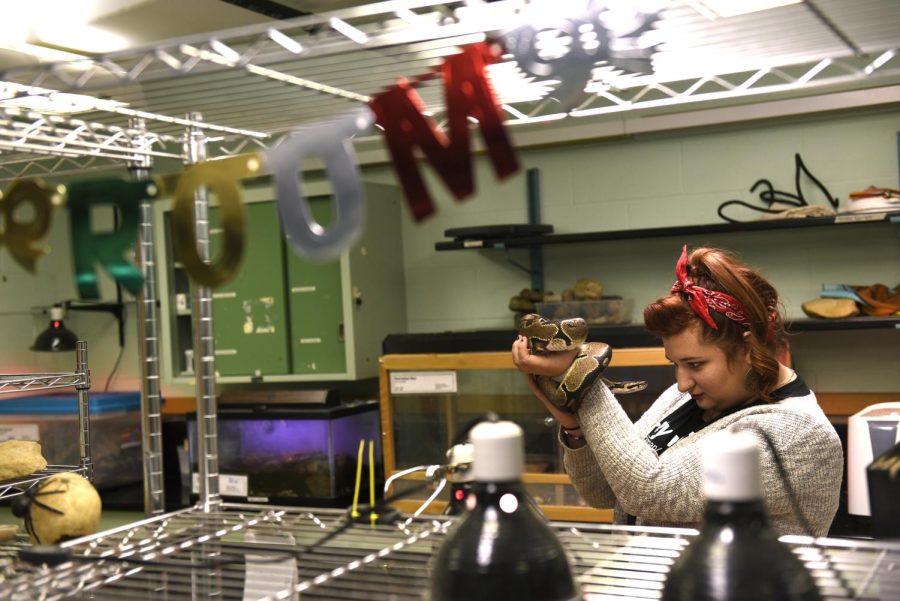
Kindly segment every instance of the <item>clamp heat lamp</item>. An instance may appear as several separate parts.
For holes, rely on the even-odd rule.
[[[50,322],[47,328],[38,334],[30,350],[41,352],[56,352],[75,351],[76,343],[79,339],[77,335],[65,326],[64,320],[68,310],[83,311],[96,311],[112,313],[118,319],[118,338],[120,347],[124,347],[124,319],[122,303],[94,303],[76,304],[69,301],[55,305],[49,309]]]

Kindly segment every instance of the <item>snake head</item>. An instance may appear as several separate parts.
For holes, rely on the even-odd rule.
[[[524,336],[529,336],[540,329],[542,322],[547,321],[541,316],[534,313],[529,313],[521,317],[519,322],[518,333]]]
[[[588,326],[583,318],[570,318],[559,320],[559,326],[562,336],[558,337],[566,339],[566,344],[563,350],[566,350],[577,347],[585,343],[588,333]]]
[[[532,313],[525,315],[520,319],[518,333],[528,338],[530,350],[534,353],[544,352],[547,348],[548,343],[553,340],[559,331],[559,327],[550,320],[537,314]]]
[[[531,313],[521,317],[518,332],[521,336],[526,336],[529,340],[529,348],[535,353],[564,351],[575,348],[583,344],[588,333],[588,328],[584,320],[580,318],[572,318],[560,320],[555,320]]]

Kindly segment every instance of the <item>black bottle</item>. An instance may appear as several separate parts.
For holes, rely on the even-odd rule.
[[[466,512],[452,528],[433,560],[430,588],[432,601],[468,601],[512,599],[519,601],[567,601],[581,598],[562,545],[552,530],[533,507],[521,480],[524,453],[522,430],[513,422],[484,422],[473,428],[470,435],[474,449],[473,466],[474,487],[466,499]]]
[[[708,448],[704,463],[706,507],[702,532],[688,546],[674,563],[665,583],[662,601],[761,601],[820,601],[821,597],[809,572],[788,546],[780,542],[769,524],[761,493],[757,441],[750,433],[742,432],[737,434],[726,433],[719,436],[716,445]]]

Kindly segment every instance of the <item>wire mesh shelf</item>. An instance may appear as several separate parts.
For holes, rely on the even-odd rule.
[[[20,478],[11,479],[0,482],[0,500],[18,495],[40,482],[57,474],[73,472],[85,475],[87,470],[85,467],[61,465],[48,465],[45,469]]]
[[[444,539],[452,518],[416,519],[401,527],[393,525],[346,524],[344,511],[224,504],[208,512],[195,508],[156,517],[61,545],[72,557],[53,567],[32,565],[19,557],[22,545],[0,546],[0,598],[18,601],[37,599],[195,599],[213,597],[224,599],[352,599],[387,600],[422,599],[428,588],[431,559]],[[693,530],[564,523],[551,524],[569,551],[586,599],[659,599],[668,568],[694,535]],[[814,575],[824,598],[886,600],[900,598],[900,543],[855,540],[784,537]]]
[[[16,374],[0,375],[0,394],[51,389],[55,388],[80,387],[87,387],[89,383],[89,373],[77,371],[76,372],[37,374]]]

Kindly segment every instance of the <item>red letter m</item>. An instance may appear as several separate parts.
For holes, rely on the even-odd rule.
[[[502,124],[502,117],[485,72],[486,65],[495,60],[487,42],[464,47],[461,53],[446,58],[441,68],[449,129],[449,140],[433,120],[423,115],[424,104],[410,83],[404,80],[372,100],[371,106],[377,117],[377,123],[383,127],[387,145],[409,206],[417,222],[434,212],[435,208],[416,163],[414,148],[418,146],[458,201],[474,193],[474,184],[468,116],[477,120],[496,174],[501,179],[517,172],[519,165]]]

